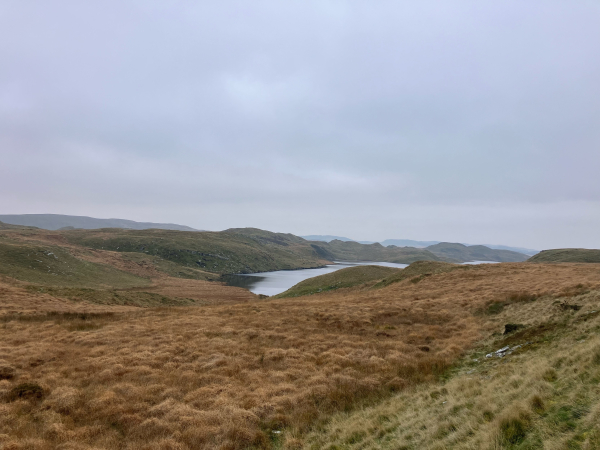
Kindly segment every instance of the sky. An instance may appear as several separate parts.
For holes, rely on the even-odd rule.
[[[600,247],[600,1],[539,0],[297,1],[73,0],[0,0],[0,214],[50,213],[177,223],[208,231],[250,226],[280,232],[341,235],[360,240],[408,239],[513,245],[537,249],[568,247]]]

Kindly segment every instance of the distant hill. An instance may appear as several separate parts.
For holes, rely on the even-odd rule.
[[[307,279],[295,285],[286,291],[276,296],[276,298],[296,297],[301,296],[308,295],[361,285],[367,283],[380,280],[398,273],[403,269],[378,266],[359,266],[342,269],[331,273]]]
[[[538,251],[540,250],[528,249],[530,248],[513,247],[502,245],[498,245],[482,244],[492,249],[505,250],[521,253],[532,256],[540,252]]]
[[[355,240],[349,238],[337,236],[327,235],[308,235],[306,236],[299,236],[305,239],[311,241],[320,241],[329,242],[334,240],[347,241],[353,241]]]
[[[397,247],[405,247],[424,248],[441,243],[443,241],[422,241],[406,239],[387,239],[383,241],[358,241],[344,237],[329,235],[310,235],[306,236],[300,236],[306,240],[330,242],[334,240],[359,242],[357,243],[369,245],[375,243],[379,243],[386,247],[393,245]],[[538,253],[538,250],[518,247],[513,247],[502,245],[483,244],[490,249],[506,250],[532,256]],[[473,246],[472,244],[462,244],[468,246]]]
[[[352,241],[345,241],[336,240],[317,246],[313,244],[313,248],[320,247],[323,252],[330,255],[330,260],[343,261],[377,261],[408,264],[420,260],[427,260],[434,261],[445,260],[445,257],[440,257],[425,249],[421,249],[409,247],[385,247],[378,243],[368,244],[362,244]]]
[[[5,223],[0,221],[0,230],[9,230],[28,229],[36,229],[36,227],[29,227],[17,225],[9,224]]]
[[[404,239],[388,239],[381,242],[382,245],[387,246],[394,245],[400,247],[410,247],[423,248],[440,243],[440,241],[419,241]]]
[[[559,249],[545,250],[528,259],[528,262],[544,263],[547,262],[557,263],[562,262],[593,263],[600,263],[600,249],[577,249],[569,248],[567,249]]]
[[[425,248],[427,250],[441,258],[446,258],[447,261],[456,262],[481,261],[510,262],[521,262],[528,259],[527,255],[521,253],[505,250],[499,250],[479,245],[469,246],[457,243],[439,243]]]
[[[48,230],[53,230],[74,228],[83,229],[119,228],[139,230],[146,229],[158,229],[188,231],[198,231],[194,229],[183,225],[132,221],[123,219],[101,219],[84,216],[77,216],[54,214],[25,214],[23,215],[0,215],[0,221],[8,224],[41,228]]]

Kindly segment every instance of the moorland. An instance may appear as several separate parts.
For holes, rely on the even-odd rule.
[[[310,242],[294,236],[253,229],[236,229],[218,233],[119,229],[51,231],[4,225],[0,231],[0,449],[107,449],[386,448],[597,448],[600,442],[600,338],[600,264],[571,262],[516,262],[465,267],[435,258],[414,262],[406,268],[354,267],[308,280],[275,298],[263,298],[217,281],[222,273],[317,266],[331,261]],[[335,243],[323,251],[338,251]]]

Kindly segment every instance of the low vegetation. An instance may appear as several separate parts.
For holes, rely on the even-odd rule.
[[[106,264],[96,263],[75,257],[67,249],[54,245],[38,245],[5,240],[0,242],[0,273],[17,279],[42,285],[55,285],[75,287],[88,287],[92,288],[107,287],[128,288],[149,285],[149,280],[121,270]]]
[[[558,263],[562,262],[585,263],[600,263],[600,250],[594,249],[555,249],[551,250],[545,250],[535,255],[528,260],[529,262],[542,263]]]
[[[558,306],[563,299],[550,296],[539,298],[531,303],[513,303],[503,311],[501,321],[523,321],[518,330],[500,334],[500,330],[471,351],[438,382],[415,386],[377,405],[348,413],[337,414],[323,427],[311,433],[303,444],[306,449],[496,449],[600,449],[600,341],[600,291],[595,290],[568,300],[582,306],[578,312],[561,310]],[[509,346],[501,358],[495,351]]]
[[[396,274],[403,269],[371,265],[350,267],[327,274],[322,275],[305,280],[297,284],[288,290],[274,297],[277,298],[296,297],[329,291],[344,288],[366,285],[372,285],[373,283]]]
[[[491,359],[469,368],[454,365],[482,339],[529,339],[522,333],[542,323],[560,323],[559,317],[583,321],[597,294],[600,266],[503,264],[434,273],[413,283],[414,276],[377,289],[350,288],[302,297],[188,307],[134,308],[62,300],[62,305],[80,308],[85,303],[97,313],[113,315],[82,317],[57,308],[49,312],[11,310],[0,324],[0,368],[11,377],[0,380],[0,444],[9,449],[29,448],[43,450],[68,445],[74,448],[210,448],[231,449],[254,448],[320,448],[368,445],[375,437],[369,427],[349,426],[336,434],[330,427],[358,411],[367,411],[414,392],[426,392],[432,417],[422,419],[437,441],[422,440],[430,431],[421,430],[412,442],[448,442],[464,434],[462,422],[454,421],[444,402],[451,395],[464,395],[450,384],[460,373],[481,368],[483,378],[489,376],[501,359]],[[453,403],[455,415],[469,411],[491,424],[509,417],[493,430],[505,430],[509,440],[521,433],[519,426],[499,404],[485,413],[477,403],[471,407]],[[377,433],[394,438],[396,421],[413,426],[401,410],[381,420]],[[489,302],[524,295],[534,295],[536,300],[511,302],[495,315],[479,314]],[[61,299],[39,291],[22,289],[32,298],[52,298],[56,306]],[[519,323],[526,327],[501,337],[505,323]],[[562,299],[561,294],[583,285],[587,293]],[[540,336],[540,342],[528,346],[523,352],[542,347],[552,340]],[[526,430],[528,436],[537,419],[530,410]],[[556,380],[542,383],[559,383],[563,366],[543,368],[556,371]],[[583,306],[577,311],[557,306],[565,301]],[[540,390],[541,403],[547,408],[553,400]],[[497,344],[492,340],[484,350],[495,350]],[[178,280],[196,284],[209,282],[194,280]]]
[[[235,263],[247,268],[319,263],[326,254],[296,236],[246,229],[215,233],[192,233],[168,231],[76,230],[55,232],[20,228],[0,231],[0,449],[180,449],[417,448],[592,448],[597,443],[599,342],[600,264],[509,264],[465,266],[438,261],[419,261],[402,270],[373,266],[349,268],[299,284],[284,298],[263,299],[244,290],[209,281]],[[505,346],[504,358],[485,356]],[[204,268],[195,263],[206,256]]]
[[[469,270],[471,266],[464,266],[442,262],[426,261],[418,261],[411,264],[407,267],[384,278],[374,285],[374,288],[380,288],[408,279],[413,283],[417,283],[425,278],[435,274],[450,272],[456,270]]]
[[[448,243],[444,242],[426,247],[426,249],[444,260],[452,262],[484,261],[507,262],[521,262],[527,260],[528,256],[524,254],[513,251],[493,249],[480,245],[467,246],[459,243]]]

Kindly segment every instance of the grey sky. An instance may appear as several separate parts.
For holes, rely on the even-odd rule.
[[[0,9],[0,213],[57,213],[180,223],[204,229],[250,226],[299,234],[336,234],[367,240],[395,238],[505,244],[537,248],[576,246],[600,248],[600,3],[596,1],[392,1],[388,2],[300,1],[53,1],[1,0]]]

